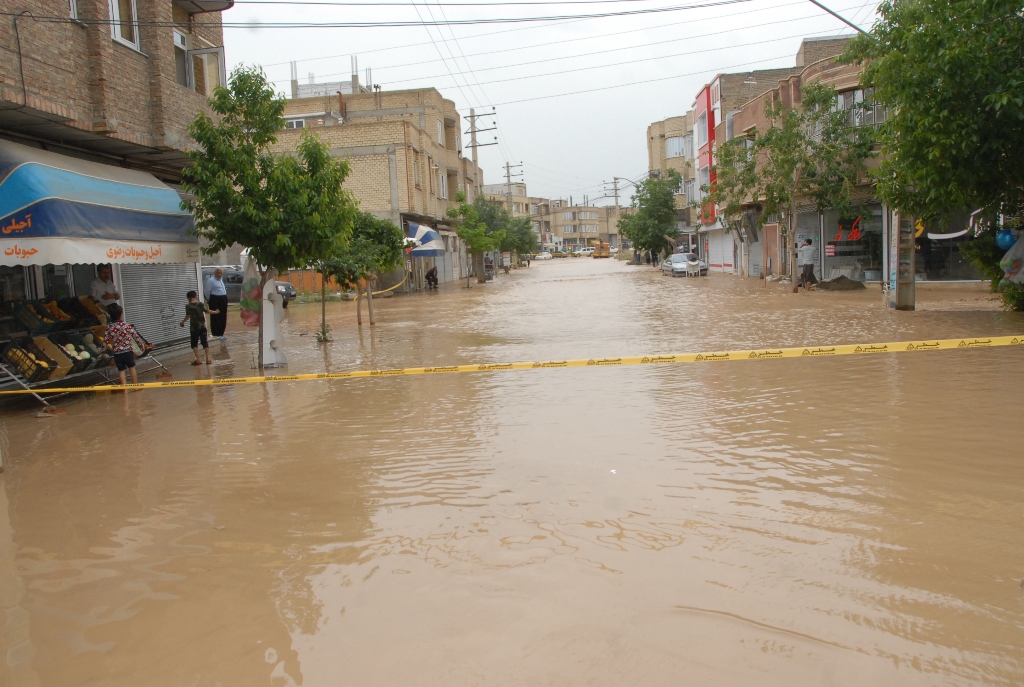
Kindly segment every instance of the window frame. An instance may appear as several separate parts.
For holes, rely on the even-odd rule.
[[[108,0],[108,5],[111,22],[111,34],[114,41],[141,52],[141,45],[139,31],[139,24],[137,4],[136,0],[127,0],[130,4],[132,15],[129,21],[124,21],[120,16],[120,11],[119,0]],[[135,41],[128,40],[121,35],[121,29],[123,24],[131,24]],[[77,11],[77,0],[75,4]]]
[[[186,67],[188,82],[188,88],[194,92],[199,93],[195,89],[195,78],[194,57],[203,55],[214,54],[218,55],[218,67],[220,75],[220,86],[227,86],[227,80],[226,61],[223,46],[211,47],[186,51]],[[208,98],[213,93],[205,94],[198,94]]]
[[[422,188],[421,181],[421,175],[420,164],[418,160],[413,160],[413,180],[415,188]]]
[[[444,147],[445,145],[445,130],[444,123],[442,119],[437,119],[437,142],[439,146]]]
[[[302,118],[289,119],[285,118],[285,129],[288,130],[305,129],[305,120]],[[289,126],[290,123],[293,126]]]
[[[684,157],[684,136],[670,136],[665,138],[665,159],[672,159]]]
[[[448,184],[447,175],[444,170],[440,170],[438,176],[439,180],[438,197],[447,200],[448,198]]]
[[[708,118],[706,110],[700,114],[697,119],[697,139],[696,143],[698,149],[708,143]]]

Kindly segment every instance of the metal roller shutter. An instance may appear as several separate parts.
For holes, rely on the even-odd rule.
[[[180,327],[186,301],[185,294],[190,290],[199,290],[199,282],[195,263],[178,264],[120,265],[120,276],[126,321],[134,325],[149,342],[157,346],[177,343],[189,340],[189,329]]]

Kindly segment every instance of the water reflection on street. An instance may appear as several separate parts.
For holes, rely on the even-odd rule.
[[[996,349],[860,358],[776,360],[719,365],[547,370],[152,391],[70,399],[64,417],[43,420],[16,408],[0,417],[5,472],[0,477],[0,679],[3,685],[843,685],[1010,685],[1024,683],[1024,471],[1018,415],[1024,396],[1024,350]],[[357,331],[351,302],[327,305],[336,340],[326,348],[315,344],[320,305],[293,305],[286,317],[291,372],[627,355],[701,350],[1021,333],[1024,316],[999,312],[983,299],[939,296],[914,314],[885,311],[878,292],[792,295],[739,278],[672,279],[615,261],[582,259],[537,264],[490,284],[376,301],[378,326]],[[213,372],[175,363],[175,379],[250,374],[250,334],[232,318],[228,346],[215,349]]]

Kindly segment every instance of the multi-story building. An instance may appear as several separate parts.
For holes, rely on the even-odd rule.
[[[36,0],[30,13],[13,0],[0,0],[6,23],[0,33],[0,222],[6,227],[0,243],[0,337],[19,325],[9,314],[14,301],[87,295],[99,264],[109,263],[125,314],[152,343],[161,344],[181,340],[180,315],[170,305],[199,283],[199,243],[189,234],[193,220],[181,208],[178,187],[191,145],[187,128],[216,86],[225,83],[225,63],[220,12],[233,6],[232,0],[155,0],[143,3],[102,0]]]
[[[853,193],[860,210],[851,217],[830,209],[819,210],[810,198],[797,198],[795,218],[768,218],[792,224],[793,232],[784,232],[778,221],[767,222],[759,229],[751,222],[739,235],[741,253],[747,256],[745,273],[755,277],[767,271],[777,274],[787,274],[789,233],[797,245],[809,238],[818,248],[815,270],[819,278],[831,279],[841,275],[854,280],[888,282],[891,296],[896,287],[897,272],[909,269],[912,273],[904,276],[910,281],[978,279],[980,275],[959,250],[959,245],[967,240],[967,214],[949,217],[943,226],[925,232],[923,225],[916,230],[914,255],[903,254],[903,263],[893,250],[898,221],[906,222],[878,199],[869,180],[864,177]],[[809,39],[804,40],[796,60],[799,70],[744,104],[733,117],[726,137],[751,135],[755,129],[763,131],[768,125],[764,112],[767,102],[779,103],[784,108],[800,108],[802,89],[811,84],[824,84],[836,90],[836,109],[848,112],[849,123],[855,126],[877,126],[888,116],[884,108],[872,103],[872,92],[862,86],[862,66],[837,62],[835,57],[846,39]],[[757,212],[757,202],[750,202],[751,217]]]
[[[488,184],[483,186],[482,193],[490,200],[500,203],[506,207],[514,218],[531,216],[531,203],[532,199],[527,194],[526,184],[519,182],[514,182],[509,184]]]
[[[840,54],[849,38],[804,39],[796,58],[796,65],[792,67],[731,74],[718,74],[698,92],[693,107],[697,197],[698,203],[702,195],[700,188],[714,185],[714,151],[716,140],[728,140],[733,134],[734,124],[733,119],[747,103],[767,91],[778,87],[779,82],[803,71],[807,59],[820,60],[830,58]],[[748,258],[760,254],[760,249],[752,250],[739,234],[729,231],[718,216],[716,208],[706,207],[698,213],[699,227],[698,251],[708,264],[710,270],[742,274],[757,274],[763,267],[749,265]]]
[[[360,87],[354,77],[348,94],[340,92],[288,99],[285,111],[285,129],[279,133],[276,151],[295,151],[304,131],[310,130],[330,146],[331,154],[349,160],[351,172],[345,183],[359,201],[361,209],[390,220],[410,234],[411,225],[426,226],[438,231],[445,245],[445,255],[426,259],[425,269],[437,265],[440,282],[464,278],[470,268],[465,251],[446,212],[456,204],[456,192],[463,191],[469,201],[482,192],[482,174],[476,162],[463,154],[459,113],[452,101],[445,99],[435,88],[372,92]]]
[[[653,176],[663,176],[668,174],[669,170],[674,170],[680,174],[682,182],[675,199],[676,205],[677,226],[682,233],[687,246],[695,242],[694,236],[698,223],[696,210],[691,207],[697,200],[697,189],[694,138],[694,114],[692,110],[683,115],[652,123],[647,129],[648,165],[649,173]]]

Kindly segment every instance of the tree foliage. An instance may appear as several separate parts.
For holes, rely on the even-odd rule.
[[[866,63],[865,84],[874,88],[877,100],[887,107],[888,118],[880,128],[882,159],[876,175],[880,198],[900,211],[930,220],[957,211],[981,208],[1020,220],[1024,206],[1024,69],[1024,17],[1019,0],[887,0],[878,7],[880,18],[869,36],[859,37],[852,43],[846,58]]]
[[[716,182],[712,185],[701,185],[702,194],[700,202],[695,205],[700,209],[702,217],[711,217],[713,208],[717,210],[717,214],[727,227],[735,230],[741,221],[743,212],[751,199],[751,194],[757,183],[756,158],[753,151],[757,138],[737,137],[715,147],[715,164],[712,170]]]
[[[676,221],[675,194],[679,191],[682,179],[678,172],[670,169],[664,177],[651,177],[637,184],[631,203],[634,212],[620,217],[618,224],[619,233],[633,243],[634,247],[644,252],[651,251],[656,253],[671,252],[674,248],[674,240],[680,236]]]
[[[394,269],[402,264],[405,237],[401,229],[389,220],[378,218],[367,212],[357,211],[350,240],[343,247],[318,262],[318,270],[324,275],[335,280],[341,287],[352,288],[361,280],[369,278],[374,279]]]
[[[536,236],[532,230],[532,223],[529,217],[514,218],[508,210],[504,203],[490,200],[481,195],[474,199],[473,204],[481,221],[485,224],[488,233],[493,234],[500,231],[505,233],[497,248],[503,251],[516,252],[523,254],[535,252],[538,246]]]
[[[467,253],[472,256],[477,256],[498,249],[505,238],[505,231],[501,229],[490,229],[481,214],[481,208],[486,206],[475,203],[467,203],[465,193],[459,190],[455,199],[459,205],[448,209],[447,216],[461,220],[456,233],[466,245]],[[467,273],[467,287],[469,284],[469,277]]]
[[[195,217],[197,235],[208,241],[207,252],[212,254],[237,243],[247,247],[260,270],[260,290],[274,273],[309,263],[336,250],[347,239],[357,207],[352,196],[341,188],[350,168],[345,161],[332,158],[326,145],[310,134],[304,135],[294,155],[278,155],[269,151],[283,125],[284,98],[276,97],[261,69],[243,67],[233,71],[227,88],[218,87],[207,103],[217,118],[200,111],[188,129],[198,147],[190,152],[183,185],[195,198],[185,204]],[[262,369],[263,340],[260,327],[259,365]]]

